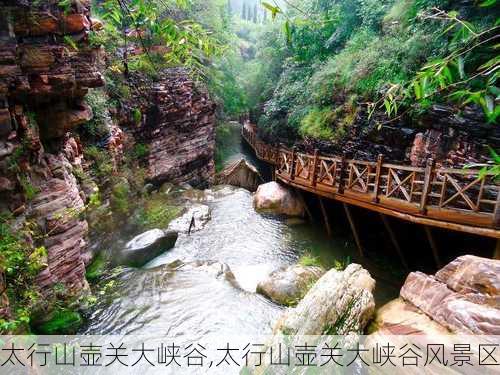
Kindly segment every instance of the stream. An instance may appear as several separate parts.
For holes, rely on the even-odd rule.
[[[87,324],[79,333],[97,335],[110,334],[117,335],[136,334],[146,338],[159,335],[171,338],[190,336],[186,342],[193,342],[200,339],[209,340],[211,336],[247,334],[271,334],[273,325],[285,308],[280,306],[255,293],[256,284],[275,269],[296,263],[300,256],[306,252],[319,257],[325,266],[332,267],[337,259],[341,261],[349,257],[356,262],[356,250],[350,239],[336,237],[328,239],[322,226],[295,219],[288,219],[258,214],[253,210],[251,193],[243,189],[225,186],[213,188],[201,194],[195,194],[193,200],[211,207],[211,219],[204,228],[190,235],[180,234],[175,247],[159,256],[141,269],[126,268],[117,273],[108,275],[105,280],[114,284],[113,291],[100,297],[90,313]],[[378,306],[398,295],[397,284],[377,280],[376,301]],[[253,161],[253,157],[240,142],[239,127],[235,126],[234,142],[228,163],[240,157]],[[225,263],[234,275],[234,280],[229,272],[221,272]]]

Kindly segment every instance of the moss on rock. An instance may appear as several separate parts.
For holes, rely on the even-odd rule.
[[[34,332],[41,334],[51,335],[56,334],[75,334],[83,322],[82,316],[78,312],[66,309],[59,309],[52,313],[50,319],[39,324],[35,324],[32,328]]]

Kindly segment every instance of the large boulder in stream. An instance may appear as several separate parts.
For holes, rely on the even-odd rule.
[[[296,307],[287,309],[274,327],[274,335],[266,344],[267,350],[264,356],[262,365],[251,362],[248,368],[253,374],[265,374],[269,373],[284,374],[289,373],[289,368],[272,366],[269,360],[272,354],[272,348],[277,348],[279,344],[289,348],[304,346],[305,342],[312,347],[316,347],[315,354],[318,359],[322,354],[321,348],[327,343],[333,345],[328,335],[346,335],[340,343],[342,350],[353,348],[373,314],[375,307],[373,293],[375,282],[368,272],[357,264],[351,264],[344,271],[330,270],[323,275],[312,287]],[[295,367],[293,373],[306,374],[307,367]],[[325,373],[335,373],[325,367]]]
[[[268,182],[270,183],[263,184],[259,186],[254,196],[253,203],[256,210],[262,212],[292,216],[304,216],[305,212],[305,207],[303,202],[299,196],[291,189],[276,182]]]
[[[164,231],[160,229],[153,229],[137,236],[127,243],[124,249],[120,253],[118,263],[134,267],[140,267],[167,250],[171,249],[175,245],[178,235],[178,233],[174,231]]]
[[[500,261],[469,255],[465,255],[457,258],[433,275],[427,275],[421,272],[413,272],[409,274],[400,292],[400,298],[383,307],[378,311],[374,327],[376,335],[421,334],[433,335],[437,332],[471,335],[500,335]]]
[[[373,292],[376,283],[367,271],[357,264],[351,264],[344,271],[330,270],[319,279],[295,308],[288,309],[284,315],[278,322],[275,328],[276,333],[301,336],[306,335],[320,335],[324,334],[337,335],[347,335],[361,333],[373,314],[375,307]]]
[[[252,192],[256,191],[259,185],[263,180],[257,168],[249,163],[244,159],[240,159],[231,164],[215,176],[215,183],[218,184],[230,185],[243,188]]]
[[[303,266],[299,264],[279,269],[273,272],[264,280],[258,283],[257,288],[257,292],[267,297],[278,304],[287,305],[296,305],[309,289],[325,272],[324,268],[313,266]]]

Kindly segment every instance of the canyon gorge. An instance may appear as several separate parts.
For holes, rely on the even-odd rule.
[[[497,124],[498,89],[489,77],[491,66],[479,70],[490,86],[483,89],[464,88],[457,94],[474,96],[457,103],[451,90],[480,76],[450,59],[446,76],[436,83],[425,62],[444,48],[439,27],[421,23],[426,11],[437,9],[428,1],[406,1],[356,2],[356,13],[343,1],[299,1],[298,5],[325,19],[335,14],[335,24],[304,20],[297,9],[239,1],[173,2],[62,0],[0,0],[0,332],[6,334],[144,335],[147,339],[166,334],[188,340],[254,332],[277,341],[280,335],[343,335],[356,341],[361,334],[373,338],[395,335],[498,335],[500,323],[500,209],[499,166],[500,131]],[[487,11],[466,1],[460,3],[460,17]],[[438,13],[440,22],[456,22],[456,18]],[[391,38],[404,41],[396,52]],[[490,30],[470,34],[475,35],[490,36]],[[430,91],[421,95],[423,81]],[[439,41],[428,41],[432,33]]]

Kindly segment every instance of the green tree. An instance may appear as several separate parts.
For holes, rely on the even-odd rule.
[[[218,41],[213,37],[211,32],[198,23],[190,20],[180,21],[173,16],[169,16],[175,8],[185,9],[187,2],[183,0],[177,0],[173,2],[165,0],[105,0],[98,9],[107,23],[106,31],[112,42],[108,47],[113,54],[118,50],[122,51],[120,58],[123,65],[123,74],[128,77],[132,62],[135,68],[144,68],[157,72],[159,67],[171,65],[183,65],[192,71],[196,77],[205,77],[207,70],[207,61],[213,56],[221,52],[222,48]],[[152,53],[152,47],[161,45],[168,47],[164,54]],[[142,53],[130,55],[131,45],[141,46]]]

